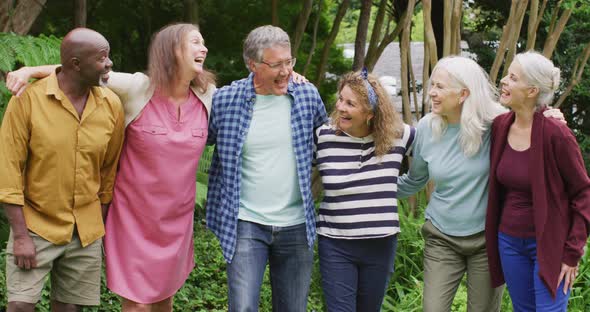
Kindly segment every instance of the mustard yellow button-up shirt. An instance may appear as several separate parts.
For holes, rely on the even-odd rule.
[[[69,100],[59,88],[55,72],[48,77],[34,83],[19,97],[13,97],[9,102],[0,130],[0,202],[23,206],[23,212],[28,229],[56,245],[70,243],[75,225],[83,247],[102,237],[105,233],[100,204],[106,204],[110,202],[124,132],[124,113],[119,99],[111,90],[98,87],[91,88],[81,119]]]

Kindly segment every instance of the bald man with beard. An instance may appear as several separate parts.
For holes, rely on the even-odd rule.
[[[124,129],[124,114],[120,101],[114,93],[98,86],[107,81],[112,65],[109,55],[109,44],[103,36],[90,29],[78,28],[67,34],[61,45],[61,65],[51,75],[34,83],[19,96],[12,97],[8,105],[0,131],[0,198],[9,221],[11,230],[6,252],[6,277],[8,301],[8,311],[34,311],[36,303],[40,300],[45,278],[51,273],[51,284],[52,311],[79,311],[81,306],[98,305],[100,297],[101,250],[104,231],[103,217],[112,198],[112,192],[119,154],[122,146]]]

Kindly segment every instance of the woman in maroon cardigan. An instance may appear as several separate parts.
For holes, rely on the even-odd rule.
[[[508,70],[508,75],[501,80],[501,93],[500,102],[510,108],[511,112],[499,116],[493,121],[492,132],[489,194],[486,228],[486,242],[493,287],[497,287],[506,282],[513,304],[514,311],[566,311],[568,296],[578,271],[578,263],[583,254],[590,227],[590,183],[578,145],[572,132],[567,126],[559,121],[543,117],[540,111],[552,101],[553,95],[559,84],[560,72],[549,59],[536,52],[525,52],[517,55]]]

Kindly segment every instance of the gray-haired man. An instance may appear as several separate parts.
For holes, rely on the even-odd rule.
[[[258,310],[260,289],[267,262],[270,266],[274,311],[305,311],[311,275],[315,234],[315,221],[311,187],[311,166],[313,142],[313,130],[327,121],[325,108],[316,88],[309,84],[294,84],[290,81],[295,60],[291,53],[289,37],[281,28],[263,25],[251,31],[245,41],[243,55],[251,75],[218,90],[213,99],[209,130],[209,143],[216,144],[210,174],[207,213],[207,224],[219,239],[228,268],[229,311],[254,311]]]

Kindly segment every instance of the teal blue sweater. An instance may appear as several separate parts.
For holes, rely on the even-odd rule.
[[[435,183],[435,188],[425,212],[425,217],[431,221],[435,227],[445,234],[455,236],[467,236],[484,231],[488,192],[487,187],[489,172],[490,130],[485,131],[481,149],[472,157],[466,157],[463,153],[459,140],[459,125],[449,125],[443,136],[438,140],[434,140],[430,126],[431,113],[419,121],[413,148],[413,159],[408,173],[400,177],[398,181],[398,198],[403,198],[418,192],[431,178]]]

